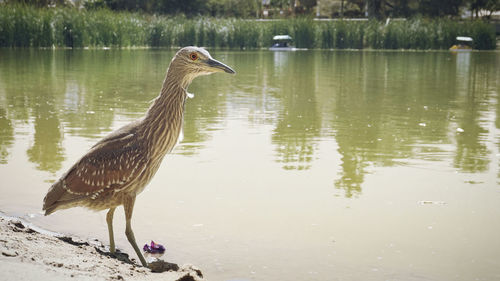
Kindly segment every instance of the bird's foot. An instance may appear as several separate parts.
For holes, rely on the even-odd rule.
[[[113,252],[115,253],[110,253],[110,257],[111,256],[121,261],[123,261],[129,263],[133,263],[130,259],[128,254],[118,251]]]
[[[96,251],[103,255],[110,257],[129,264],[136,264],[130,259],[128,254],[120,251],[120,250],[117,249],[113,252],[109,252],[99,248],[100,247],[95,247]]]

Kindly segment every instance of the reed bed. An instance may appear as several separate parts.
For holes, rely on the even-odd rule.
[[[298,48],[346,49],[448,49],[455,41],[455,37],[461,35],[473,37],[475,49],[496,49],[495,29],[485,21],[468,21],[462,22],[446,19],[432,19],[418,18],[396,21],[348,21],[344,20],[328,21],[315,21],[309,18],[300,18],[271,21],[262,21],[238,19],[171,17],[125,12],[115,12],[107,10],[96,10],[88,11],[69,8],[41,9],[23,5],[9,5],[1,4],[0,9],[0,47],[164,47],[168,48],[189,45],[198,45],[212,48],[249,49],[265,48],[271,45],[273,36],[279,34],[290,34]]]

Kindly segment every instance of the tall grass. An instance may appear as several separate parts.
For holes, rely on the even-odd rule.
[[[301,18],[273,21],[261,21],[236,19],[169,17],[126,12],[115,12],[107,10],[96,10],[88,11],[69,8],[39,9],[32,6],[0,4],[0,47],[131,47],[135,46],[168,47],[195,45],[217,48],[246,49],[266,48],[272,44],[272,36],[279,34],[289,34],[294,38],[295,44],[299,48],[356,49],[368,48],[377,49],[447,49],[452,45],[458,35],[470,36],[474,38],[474,47],[478,49],[494,49],[496,44],[494,28],[488,23],[481,21],[460,22],[447,19],[436,19],[432,20],[421,18],[402,21],[346,21],[342,20],[322,22],[306,18]]]
[[[363,40],[365,35],[366,23],[362,22],[346,21],[339,20],[341,21],[328,22],[318,26],[321,34],[318,38],[323,41],[317,45],[318,47],[325,48],[344,49],[348,48],[353,49],[362,49],[364,46]]]

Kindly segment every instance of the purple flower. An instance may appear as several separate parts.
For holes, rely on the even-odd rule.
[[[165,248],[163,245],[159,244],[157,244],[153,241],[152,240],[150,245],[146,244],[144,245],[143,250],[145,252],[153,254],[162,254],[165,252]]]

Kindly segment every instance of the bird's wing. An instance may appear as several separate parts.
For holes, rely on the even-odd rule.
[[[125,187],[134,179],[141,174],[147,161],[146,151],[136,143],[134,134],[127,134],[129,135],[115,137],[101,142],[95,146],[72,167],[62,179],[63,188],[71,194],[78,195],[88,195],[97,194],[111,188],[116,191]]]

